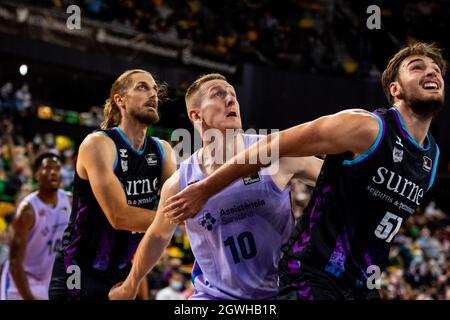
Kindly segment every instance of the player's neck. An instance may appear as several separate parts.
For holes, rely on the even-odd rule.
[[[210,139],[204,139],[202,142],[203,146],[199,153],[201,167],[208,175],[220,167],[224,163],[230,159],[234,156],[239,152],[245,149],[244,142],[243,138],[241,134],[234,135],[231,137],[227,137],[224,132],[221,137],[216,138],[214,141],[210,141]]]
[[[42,202],[49,206],[55,207],[57,204],[57,191],[51,190],[45,190],[39,189],[37,195]]]
[[[119,126],[118,125],[119,128],[124,134],[133,148],[137,150],[141,150],[143,146],[145,139],[147,130],[147,126],[141,123],[129,123],[124,121],[123,120]]]
[[[401,115],[407,131],[416,142],[424,148],[424,143],[429,130],[431,124],[432,118],[431,116],[427,117],[422,116],[415,113],[413,111],[411,108],[407,107],[403,101],[400,101],[395,104],[395,106]]]

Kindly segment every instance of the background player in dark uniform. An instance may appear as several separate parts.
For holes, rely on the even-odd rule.
[[[439,49],[432,45],[417,43],[399,51],[390,61],[382,77],[383,86],[388,99],[393,106],[389,109],[372,113],[362,110],[348,110],[297,126],[268,137],[237,156],[246,160],[257,156],[259,148],[267,148],[270,144],[279,143],[279,156],[307,156],[328,153],[313,196],[285,249],[285,254],[280,264],[280,296],[290,299],[366,299],[377,296],[376,285],[372,276],[377,274],[385,264],[393,238],[403,222],[414,212],[433,183],[436,172],[439,150],[432,136],[428,131],[433,118],[444,102],[444,86],[443,75],[447,67]],[[251,174],[260,168],[261,164],[236,165],[236,159],[231,159],[228,163],[204,180],[187,188],[166,202],[165,213],[173,222],[177,222],[199,211],[207,199],[237,178]]]
[[[132,70],[123,73],[112,85],[110,96],[105,105],[105,121],[102,125],[102,130],[87,136],[80,146],[76,167],[73,208],[69,225],[65,232],[62,249],[55,261],[49,293],[50,299],[106,299],[111,286],[125,278],[130,268],[130,262],[145,231],[153,221],[158,200],[159,189],[176,168],[171,149],[168,143],[146,135],[147,127],[159,121],[158,106],[158,95],[160,89],[149,72],[142,70]],[[80,275],[80,279],[75,278]]]

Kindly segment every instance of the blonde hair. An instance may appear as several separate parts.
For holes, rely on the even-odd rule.
[[[392,57],[382,75],[381,80],[384,92],[389,102],[393,104],[395,99],[391,96],[389,86],[390,84],[398,79],[398,71],[400,66],[403,61],[410,56],[419,55],[427,56],[432,59],[439,67],[443,76],[445,75],[447,64],[442,55],[442,50],[436,44],[432,43],[415,42],[417,43],[409,45],[398,52]]]
[[[111,88],[109,98],[105,101],[104,108],[103,113],[104,111],[105,120],[101,124],[101,129],[105,129],[113,127],[119,125],[122,117],[118,106],[114,100],[114,95],[119,94],[123,95],[132,83],[132,75],[138,73],[144,73],[148,75],[153,78],[153,77],[148,71],[141,69],[134,69],[132,70],[128,70],[122,73],[114,82]],[[167,91],[167,86],[164,84],[157,84],[158,97],[160,100],[164,98]]]
[[[211,74],[206,74],[201,76],[190,85],[186,91],[185,100],[185,102],[188,113],[191,108],[192,104],[192,100],[191,100],[194,94],[199,91],[200,87],[205,83],[212,80],[222,80],[227,81],[225,77],[222,75],[218,73],[209,73]]]

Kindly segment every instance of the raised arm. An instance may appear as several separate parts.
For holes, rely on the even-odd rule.
[[[88,179],[96,199],[106,216],[111,225],[116,229],[141,232],[145,232],[154,219],[155,211],[128,205],[125,192],[119,180],[113,170],[116,154],[115,145],[111,139],[100,133],[95,133],[88,136],[80,146],[79,154],[76,169],[81,178]],[[165,153],[169,153],[163,166],[163,181],[175,171],[175,166],[169,163],[168,159],[172,157],[170,146]]]
[[[35,215],[33,209],[30,204],[22,202],[19,206],[11,226],[12,235],[11,233],[10,252],[10,272],[16,286],[20,294],[24,300],[34,300],[35,298],[31,292],[26,273],[23,267],[24,259],[26,254],[27,244],[29,234],[35,223]]]
[[[169,199],[165,206],[165,214],[169,220],[175,223],[192,216],[199,212],[209,198],[220,191],[238,178],[248,176],[256,172],[266,165],[259,155],[271,155],[271,150],[279,150],[279,157],[305,157],[323,154],[336,154],[347,153],[352,157],[356,157],[367,151],[375,141],[379,131],[378,121],[372,114],[363,110],[346,110],[333,115],[325,116],[313,121],[290,128],[275,134],[270,135],[238,154],[205,179],[184,189],[181,193]],[[251,163],[249,159],[256,160]]]
[[[154,222],[149,227],[139,245],[134,258],[132,268],[126,280],[121,284],[114,286],[109,293],[110,300],[125,300],[134,299],[137,294],[139,283],[154,266],[158,261],[171,239],[175,230],[176,225],[170,223],[165,217],[162,211],[162,205],[168,197],[176,194],[179,190],[179,176],[177,171],[164,185],[161,192],[161,199]]]

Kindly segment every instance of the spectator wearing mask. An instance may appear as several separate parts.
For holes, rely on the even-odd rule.
[[[166,287],[162,289],[158,292],[156,296],[156,300],[184,300],[186,299],[182,292],[184,280],[184,276],[179,272],[177,271],[173,271],[170,277],[169,282],[169,286]]]

